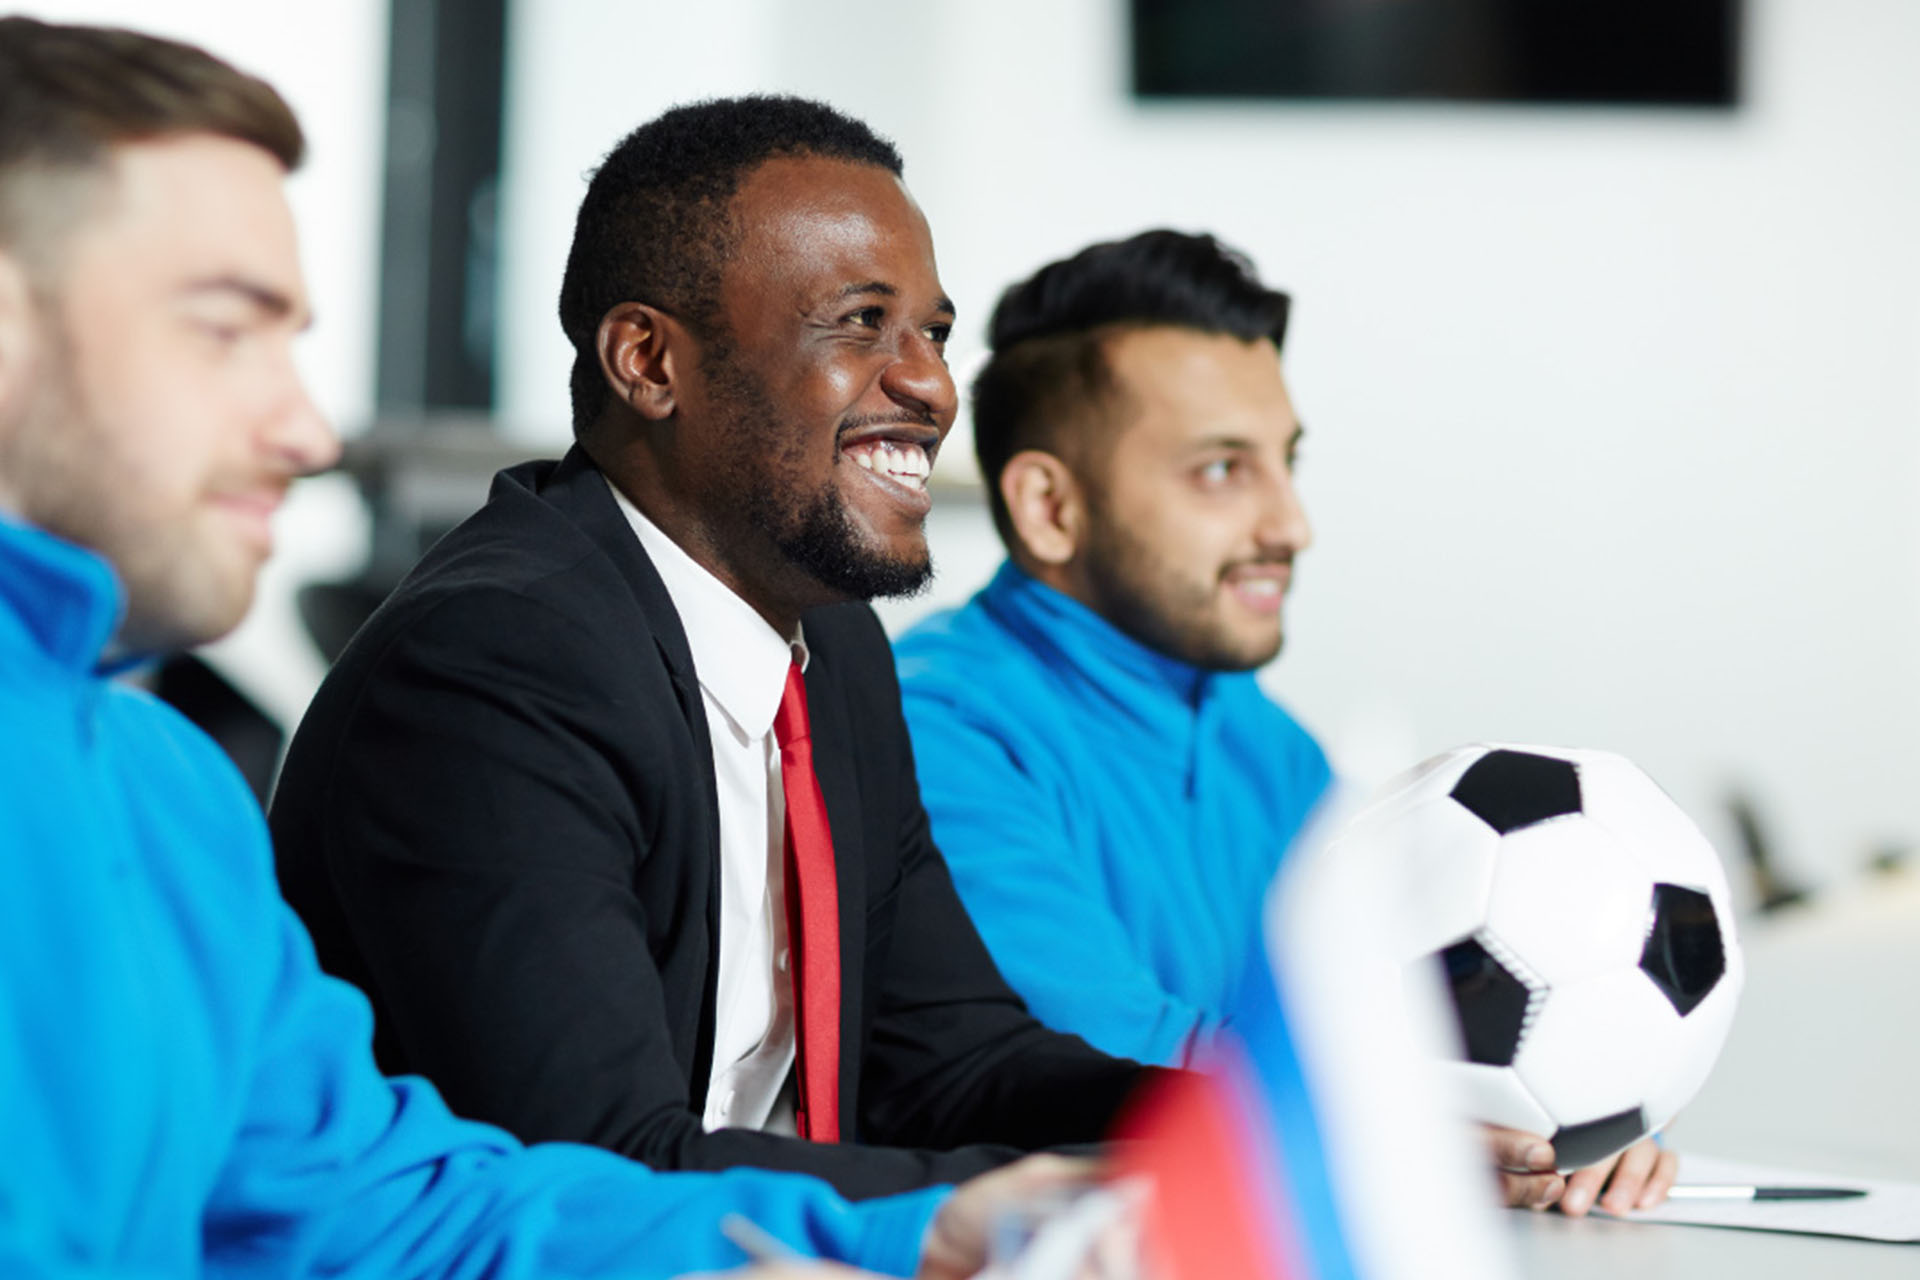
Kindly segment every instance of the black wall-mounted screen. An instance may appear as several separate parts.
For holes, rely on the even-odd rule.
[[[1738,104],[1742,0],[1132,0],[1133,90],[1144,99],[1193,98],[1483,102],[1724,108]]]

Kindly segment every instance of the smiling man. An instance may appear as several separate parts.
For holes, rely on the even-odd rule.
[[[338,445],[299,380],[293,348],[309,314],[284,181],[306,146],[297,120],[273,88],[191,46],[126,31],[0,17],[0,1094],[0,1274],[8,1277],[453,1278],[669,1277],[746,1261],[721,1228],[742,1214],[799,1252],[940,1280],[976,1273],[998,1205],[1023,1203],[1072,1172],[1045,1158],[940,1191],[851,1206],[812,1179],[748,1172],[725,1178],[658,1174],[590,1147],[523,1148],[498,1129],[456,1118],[422,1080],[383,1078],[369,1053],[367,1001],[317,968],[308,939],[275,891],[264,825],[250,792],[216,745],[168,707],[114,677],[150,656],[217,638],[241,620],[271,545],[270,516],[294,478],[332,462]],[[867,1274],[797,1263],[741,1271],[742,1279]]]
[[[966,607],[924,622],[896,646],[906,711],[923,768],[925,804],[959,890],[1004,974],[1041,1019],[1118,1055],[1178,1063],[1221,1028],[1267,888],[1285,850],[1330,781],[1324,754],[1302,727],[1258,688],[1253,672],[1282,650],[1284,594],[1312,534],[1293,481],[1301,430],[1281,369],[1290,298],[1261,284],[1247,259],[1208,236],[1157,230],[1085,249],[1005,291],[990,323],[991,358],[974,383],[974,441],[1008,563]],[[1677,1165],[1650,1142],[1564,1181],[1552,1173],[1552,1148],[1530,1134],[1490,1134],[1507,1201],[1584,1212],[1604,1185],[1609,1208],[1658,1201]]]
[[[898,154],[859,123],[802,99],[749,97],[678,108],[633,132],[597,171],[581,209],[559,309],[576,352],[572,388],[577,446],[562,461],[503,472],[486,507],[438,545],[359,634],[297,731],[272,812],[284,887],[315,933],[323,963],[369,992],[383,1064],[436,1080],[456,1107],[532,1138],[585,1139],[668,1169],[753,1164],[813,1172],[857,1196],[952,1180],[1031,1148],[1097,1140],[1142,1070],[1038,1024],[1002,982],[957,898],[926,826],[886,642],[864,599],[915,590],[928,576],[925,475],[957,409],[942,351],[954,311],[938,279],[927,223],[901,182]]]
[[[962,609],[921,623],[896,648],[930,818],[961,893],[1003,972],[1040,1018],[1112,1052],[1164,1063],[1181,1062],[1221,1024],[1264,891],[1286,846],[1330,781],[1325,757],[1308,733],[1260,691],[1251,673],[1281,650],[1283,598],[1311,532],[1292,477],[1301,432],[1279,357],[1290,302],[1260,283],[1245,260],[1206,237],[1161,230],[1091,247],[1006,290],[989,325],[993,355],[974,383],[975,442],[995,523],[1010,556],[991,584]]]

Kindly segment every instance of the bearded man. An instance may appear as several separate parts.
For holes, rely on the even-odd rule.
[[[886,640],[864,599],[914,590],[928,577],[925,477],[957,407],[943,352],[954,309],[938,279],[928,225],[901,181],[899,155],[862,124],[804,99],[756,97],[678,107],[630,134],[596,173],[581,209],[559,309],[577,356],[571,380],[576,447],[562,460],[502,472],[486,507],[438,544],[352,642],[297,731],[271,813],[284,888],[313,931],[323,964],[371,996],[381,1063],[435,1080],[455,1107],[531,1138],[591,1141],[663,1168],[708,1169],[747,1164],[812,1172],[857,1197],[955,1180],[1029,1149],[1098,1140],[1143,1069],[1039,1025],[1002,981],[965,914],[927,829]]]
[[[798,1253],[946,1280],[978,1271],[997,1206],[1025,1202],[1065,1172],[1052,1160],[988,1175],[949,1196],[935,1190],[853,1207],[813,1180],[750,1172],[726,1178],[658,1174],[586,1146],[524,1148],[498,1129],[456,1118],[422,1080],[382,1078],[367,1049],[368,1009],[359,992],[318,972],[307,937],[275,893],[262,815],[238,773],[204,733],[116,675],[147,658],[214,639],[241,620],[272,542],[271,515],[296,477],[332,464],[339,445],[298,378],[293,345],[311,317],[283,182],[306,149],[299,122],[274,88],[191,46],[130,31],[0,17],[0,852],[0,1275],[382,1279],[658,1279],[745,1261],[722,1227],[743,1214]],[[742,1280],[856,1275],[798,1262],[753,1268]]]
[[[1262,284],[1247,259],[1208,236],[1156,229],[1056,261],[1004,292],[990,323],[991,358],[974,383],[974,443],[1008,562],[966,607],[925,621],[896,645],[905,706],[923,771],[925,803],[959,891],[1007,979],[1041,1019],[1111,1052],[1179,1064],[1216,1034],[1233,1002],[1269,880],[1330,779],[1325,756],[1309,734],[1258,687],[1254,672],[1281,652],[1285,593],[1312,533],[1293,478],[1301,428],[1281,369],[1290,298]],[[1553,1173],[1551,1146],[1533,1136],[1501,1130],[1490,1136],[1508,1202],[1586,1211],[1604,1184],[1610,1209],[1658,1201],[1678,1166],[1650,1142],[1564,1181]]]

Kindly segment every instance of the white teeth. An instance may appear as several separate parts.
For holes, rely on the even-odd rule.
[[[930,474],[931,464],[925,449],[918,444],[881,440],[868,447],[856,447],[848,452],[863,468],[881,474],[909,488],[924,488],[925,477]]]

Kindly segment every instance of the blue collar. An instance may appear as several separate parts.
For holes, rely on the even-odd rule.
[[[52,663],[79,673],[90,673],[98,667],[121,619],[124,597],[116,577],[105,558],[38,529],[0,516],[0,639],[14,639],[43,653]]]
[[[1189,716],[1198,709],[1218,674],[1153,650],[1120,630],[1085,605],[1028,575],[1008,560],[980,595],[986,610],[1038,651],[1047,654],[1057,673],[1062,664],[1080,672],[1093,687],[1106,689],[1110,698],[1123,702],[1144,697],[1162,705],[1178,704]]]

